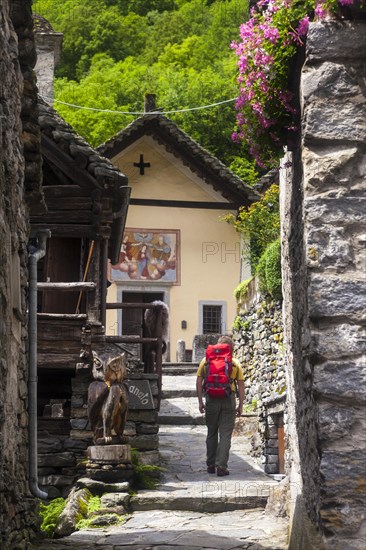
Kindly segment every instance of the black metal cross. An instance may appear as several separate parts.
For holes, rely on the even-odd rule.
[[[146,168],[150,167],[150,163],[145,163],[143,159],[143,154],[140,154],[140,159],[139,163],[134,163],[134,166],[138,167],[140,170],[140,175],[144,175],[145,171],[145,166]]]

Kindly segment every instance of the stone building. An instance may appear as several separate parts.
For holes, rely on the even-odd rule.
[[[3,0],[0,4],[0,215],[0,397],[0,545],[3,550],[28,548],[33,529],[37,528],[38,520],[36,503],[28,488],[28,429],[27,318],[26,291],[27,283],[27,246],[29,238],[29,210],[44,210],[40,188],[41,174],[40,136],[37,118],[37,93],[35,79],[32,71],[35,61],[30,0]]]
[[[198,358],[192,344],[196,335],[224,333],[230,331],[236,305],[232,293],[240,278],[249,277],[249,265],[242,260],[240,239],[233,226],[221,219],[230,212],[235,216],[240,206],[250,206],[260,195],[164,115],[159,113],[151,102],[155,97],[151,94],[146,97],[145,113],[97,149],[129,177],[131,196],[126,226],[125,239],[118,264],[111,268],[111,284],[107,299],[112,302],[147,302],[157,299],[165,301],[170,307],[170,354],[172,362],[176,360],[178,340],[186,342],[187,360]],[[142,329],[142,321],[138,316],[125,311],[119,316],[110,314],[107,320],[109,334],[122,334],[132,327],[136,334]]]
[[[254,452],[268,472],[278,465],[275,448],[272,456],[269,443],[280,427],[267,421],[284,411],[285,472],[289,491],[287,499],[291,527],[289,545],[290,550],[360,550],[365,548],[365,401],[365,292],[366,254],[365,250],[366,124],[365,66],[366,22],[356,17],[365,13],[354,12],[356,21],[311,23],[305,51],[305,61],[301,71],[300,91],[302,115],[302,132],[298,142],[284,160],[281,175],[282,263],[283,285],[282,329],[278,326],[271,332],[276,311],[252,292],[252,300],[241,306],[240,315],[242,327],[237,337],[238,353],[244,363],[249,364],[247,371],[246,403],[250,406],[255,398],[259,427],[255,440]],[[286,380],[281,372],[279,384],[268,361],[271,356],[277,373],[285,368]],[[281,354],[273,335],[281,336]],[[280,405],[281,394],[287,401]]]
[[[364,328],[365,300],[365,263],[366,105],[365,82],[366,20],[311,23],[306,46],[306,59],[301,75],[302,135],[301,145],[292,153],[292,169],[283,169],[281,182],[284,318],[284,333],[288,378],[289,435],[291,464],[289,472],[291,493],[290,502],[292,526],[290,544],[292,550],[319,548],[338,550],[360,550],[365,547],[365,387],[365,332]]]
[[[302,141],[292,154],[292,168],[284,168],[282,180],[282,232],[284,295],[284,338],[287,366],[289,458],[288,472],[290,491],[289,505],[291,518],[290,549],[295,550],[323,549],[360,550],[365,547],[364,454],[365,437],[364,330],[363,319],[364,309],[365,244],[364,209],[366,121],[365,79],[366,23],[362,21],[311,23],[306,50],[306,60],[302,73]],[[28,424],[26,287],[27,283],[27,246],[29,238],[29,210],[35,215],[45,209],[40,184],[41,167],[40,136],[36,111],[37,99],[32,70],[35,54],[32,32],[31,2],[27,0],[3,0],[0,5],[0,132],[1,136],[0,157],[0,308],[0,546],[5,549],[26,549],[37,523],[36,504],[28,489]]]

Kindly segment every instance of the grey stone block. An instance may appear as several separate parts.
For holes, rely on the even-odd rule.
[[[350,22],[345,20],[339,21],[332,20],[331,22],[316,22],[310,24],[307,39],[307,53],[310,62],[335,60],[337,63],[341,60],[364,60],[364,53],[366,50],[366,36],[363,21],[354,21]]]
[[[151,434],[153,435],[138,435],[134,437],[131,437],[129,441],[132,448],[135,448],[139,450],[154,450],[159,448],[159,439],[157,435]]]
[[[75,465],[75,457],[73,453],[69,452],[62,452],[64,453],[50,454],[40,454],[38,457],[38,466],[41,467],[61,467],[61,468],[73,466]]]
[[[321,330],[317,330],[314,328],[312,336],[312,351],[325,359],[334,360],[343,356],[345,364],[349,363],[354,355],[363,355],[366,351],[366,342],[364,338],[364,330],[362,326],[347,324],[328,326]]]
[[[310,281],[309,290],[309,310],[311,318],[318,317],[345,316],[345,315],[362,316],[366,310],[366,294],[364,290],[364,280],[346,280],[332,276],[312,276]]]
[[[366,366],[363,357],[357,360],[347,359],[343,361],[330,361],[316,366],[314,370],[314,389],[318,395],[339,400],[341,397],[343,402],[349,402],[350,407],[358,403],[363,404],[366,402],[366,386],[365,382],[366,374]]]

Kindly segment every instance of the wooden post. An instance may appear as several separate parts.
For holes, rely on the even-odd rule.
[[[85,282],[87,277],[92,256],[94,247],[94,240],[92,240],[90,244],[88,257],[86,266],[83,279],[83,282]],[[82,297],[82,291],[80,291],[76,308],[76,312],[74,313],[78,314],[79,313],[79,309]]]
[[[160,410],[160,405],[162,386],[162,323],[163,317],[162,312],[162,308],[160,305],[157,312],[158,313],[157,324],[157,341],[156,360],[156,364],[155,368],[158,375],[158,410]]]
[[[107,274],[108,252],[108,242],[106,238],[102,242],[102,251],[101,282],[101,302],[100,306],[101,310],[101,321],[103,326],[106,327],[106,311],[107,289]]]

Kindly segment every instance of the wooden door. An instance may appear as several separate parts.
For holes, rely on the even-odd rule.
[[[278,473],[280,474],[284,474],[285,472],[285,439],[284,428],[283,424],[279,424],[278,427]]]

